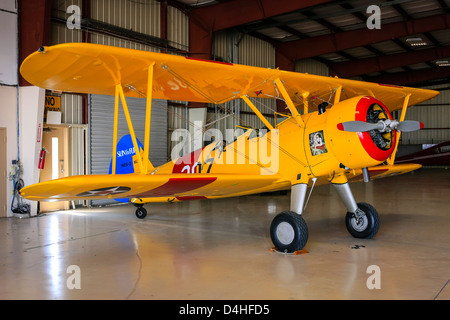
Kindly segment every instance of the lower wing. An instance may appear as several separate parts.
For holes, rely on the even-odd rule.
[[[413,171],[418,169],[423,166],[419,164],[400,164],[396,165],[381,165],[373,167],[368,167],[368,172],[371,179],[375,179],[398,175]],[[349,169],[344,174],[348,182],[358,182],[364,180],[362,169],[354,169],[356,170]],[[326,184],[333,183],[334,178],[333,174],[329,174],[331,175],[317,177],[317,182],[310,181],[309,184],[310,187],[314,185],[322,185]]]
[[[412,171],[417,170],[423,166],[419,164],[400,164],[398,165],[382,165],[374,167],[368,168],[370,178],[373,179],[382,178],[406,173]],[[349,182],[363,181],[363,174],[361,169],[358,170],[351,171],[346,174],[346,176]]]
[[[192,197],[210,197],[233,196],[245,193],[259,192],[259,190],[276,190],[291,184],[277,175],[247,175],[225,174],[161,174],[157,175],[131,174],[121,174],[119,175],[97,175],[75,176],[58,179],[27,186],[20,190],[20,194],[26,199],[40,201],[95,199],[106,199],[127,198],[131,199],[150,198],[161,198],[161,202],[171,198],[188,199]]]

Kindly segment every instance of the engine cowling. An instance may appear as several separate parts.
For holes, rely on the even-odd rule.
[[[349,168],[356,169],[378,165],[390,157],[395,149],[396,135],[396,131],[384,132],[377,130],[373,130],[365,132],[348,132],[344,131],[338,126],[347,121],[359,121],[371,123],[376,123],[380,121],[392,120],[392,116],[384,104],[379,100],[369,96],[358,96],[341,102],[333,106],[329,111],[326,124],[329,137],[330,147],[340,163]]]

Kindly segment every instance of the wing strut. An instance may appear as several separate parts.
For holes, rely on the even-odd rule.
[[[286,89],[283,84],[279,78],[278,77],[275,81],[276,85],[286,102],[290,111],[294,118],[300,126],[300,127],[304,127],[304,123],[301,117],[301,116],[298,112]]]
[[[118,121],[118,113],[119,95],[119,91],[118,86],[120,85],[116,85],[115,88],[115,97],[114,118],[114,122],[113,137],[113,141],[112,162],[112,167],[111,174],[115,174],[116,172],[116,161],[117,145],[117,141]]]
[[[146,106],[145,129],[144,156],[140,157],[140,152],[128,108],[122,86],[120,83],[115,86],[115,98],[114,119],[114,123],[112,165],[112,174],[115,174],[116,170],[117,135],[118,119],[118,112],[119,98],[120,98],[132,140],[136,156],[137,157],[141,173],[147,174],[149,171],[155,169],[148,159],[149,154],[150,134],[151,117],[153,73],[155,63],[153,62],[148,67],[148,74],[147,91]]]
[[[116,170],[116,163],[117,141],[118,114],[118,103],[120,98],[125,116],[135,152],[138,159],[139,166],[141,171],[140,172],[144,172],[144,169],[141,156],[140,155],[140,151],[138,146],[136,137],[130,116],[128,108],[122,86],[120,83],[115,86],[115,99],[114,122],[114,130],[113,145],[113,149],[112,160],[113,158],[112,167],[112,174],[115,174]]]
[[[342,85],[341,85],[336,88],[335,93],[334,105],[340,102],[340,100],[342,89]]]
[[[155,61],[149,65],[148,70],[147,94],[146,103],[146,110],[145,131],[144,154],[144,162],[143,173],[148,174],[150,170],[153,170],[154,168],[152,164],[149,165],[150,161],[148,161],[149,157],[150,132],[151,118],[152,98],[153,68],[154,70]]]
[[[307,114],[309,111],[308,101],[308,97],[310,93],[308,92],[303,92],[302,95],[304,107],[304,111],[303,114]]]
[[[248,98],[247,96],[243,95],[241,97],[253,111],[258,117],[266,126],[269,130],[275,129],[273,127],[268,121],[261,113],[256,107]]]
[[[401,133],[402,132],[398,131],[395,143],[395,147],[393,152],[388,160],[387,159],[388,164],[392,165],[394,164],[397,150],[399,141],[400,139]],[[399,122],[400,122],[404,121],[406,114],[406,112],[411,94],[409,94],[405,96],[402,108],[402,112],[400,116]]]

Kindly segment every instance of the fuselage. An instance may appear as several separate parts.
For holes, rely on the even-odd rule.
[[[378,165],[387,159],[391,154],[394,148],[394,135],[381,137],[386,145],[382,145],[369,133],[344,132],[338,129],[338,124],[347,121],[355,120],[370,121],[370,113],[376,108],[378,117],[391,117],[386,107],[377,99],[370,97],[358,96],[341,102],[321,112],[316,111],[301,115],[304,126],[300,126],[294,118],[290,117],[280,123],[273,130],[257,130],[249,129],[238,136],[234,142],[215,141],[202,148],[167,163],[155,169],[153,174],[182,173],[190,174],[203,173],[255,174],[268,175],[277,174],[288,182],[271,188],[275,189],[288,189],[292,185],[299,183],[310,183],[313,178],[317,184],[328,183],[340,183],[343,175],[349,171]],[[248,194],[256,192],[249,189]]]

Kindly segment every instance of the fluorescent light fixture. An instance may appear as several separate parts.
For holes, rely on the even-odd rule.
[[[450,66],[450,61],[448,60],[438,60],[440,61],[435,61],[435,64],[440,67],[443,67]]]
[[[415,46],[426,46],[427,44],[427,42],[420,37],[417,37],[413,38],[407,38],[406,41],[409,45],[414,47]]]

